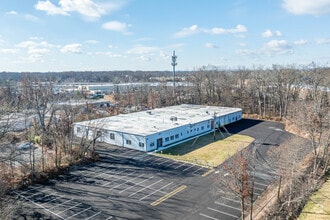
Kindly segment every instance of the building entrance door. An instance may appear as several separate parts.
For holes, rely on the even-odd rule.
[[[157,149],[160,147],[162,147],[162,138],[158,138],[160,139],[157,139]]]

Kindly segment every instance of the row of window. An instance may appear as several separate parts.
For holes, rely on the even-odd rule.
[[[132,143],[132,141],[128,139],[126,139],[126,143],[127,145],[131,145]],[[140,142],[139,143],[139,147],[143,148],[144,147],[144,143]]]

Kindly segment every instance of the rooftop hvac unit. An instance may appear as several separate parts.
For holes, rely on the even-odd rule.
[[[177,121],[177,117],[175,116],[171,116],[170,119],[172,121]]]

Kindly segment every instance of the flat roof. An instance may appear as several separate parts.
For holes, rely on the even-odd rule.
[[[173,106],[132,113],[126,114],[121,114],[114,116],[92,120],[79,122],[75,123],[76,125],[80,125],[99,128],[102,129],[127,133],[143,136],[145,136],[171,129],[185,125],[198,123],[199,122],[213,119],[215,113],[217,117],[218,117],[241,111],[243,110],[239,108],[222,107],[197,105],[183,104],[181,105]]]

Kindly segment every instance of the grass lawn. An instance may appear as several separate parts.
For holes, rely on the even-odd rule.
[[[305,206],[302,212],[299,217],[299,220],[312,220],[316,219],[321,220],[329,220],[330,218],[330,175],[329,173],[327,180],[318,191],[315,192],[311,197],[308,202]]]
[[[229,136],[225,138],[220,138],[218,133],[217,136],[218,136],[214,142],[213,138],[213,134],[209,134],[196,139],[192,140],[173,147],[162,151],[157,154],[161,156],[183,161],[191,162],[196,164],[214,167],[220,164],[233,155],[247,146],[255,140],[251,137],[237,134]]]

